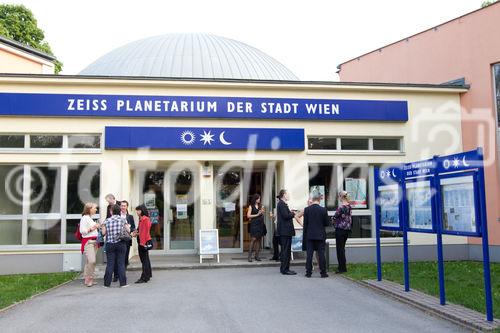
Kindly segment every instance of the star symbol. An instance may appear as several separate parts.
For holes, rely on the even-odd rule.
[[[391,173],[388,169],[386,172],[387,177],[390,177],[391,175]]]
[[[214,142],[213,136],[215,135],[211,134],[211,131],[208,131],[208,134],[204,129],[203,134],[201,134],[201,138],[200,141],[202,141],[205,146],[208,143],[210,146],[213,140]]]
[[[455,157],[452,163],[454,168],[458,168],[460,165],[460,160],[459,162],[458,158]]]

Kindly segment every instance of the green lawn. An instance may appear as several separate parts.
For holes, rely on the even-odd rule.
[[[483,276],[483,267],[481,262],[465,261],[451,261],[445,263],[445,277],[446,299],[449,302],[462,305],[480,312],[485,313],[484,283]],[[421,291],[434,296],[439,297],[439,291],[437,267],[437,262],[412,262],[409,267],[410,275],[410,288]],[[500,318],[500,263],[491,263],[491,277],[493,300],[494,317]],[[349,264],[347,276],[357,280],[376,279],[376,264]],[[404,284],[403,263],[384,263],[382,273],[384,279]]]
[[[30,274],[8,275],[0,276],[0,309],[4,308],[12,304],[28,298],[34,295],[58,285],[70,280],[75,279],[80,273],[71,272],[69,273]]]

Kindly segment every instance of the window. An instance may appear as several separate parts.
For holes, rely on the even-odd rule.
[[[374,138],[373,141],[373,150],[380,150],[395,151],[399,151],[401,150],[400,143],[400,139],[396,138],[395,139],[391,138]]]
[[[0,135],[0,148],[24,148],[24,135]]]
[[[13,151],[21,150],[41,153],[46,152],[51,152],[61,150],[79,150],[94,153],[100,152],[101,148],[101,134],[67,134],[69,135],[59,134],[0,134],[0,150]]]
[[[0,216],[5,215],[19,215],[20,218],[22,214],[22,209],[24,178],[23,176],[25,167],[16,165],[0,165]]]
[[[320,151],[316,153],[341,153],[345,152],[350,153],[354,153],[352,152],[363,154],[366,150],[366,153],[375,152],[379,152],[382,154],[390,154],[403,152],[402,143],[402,138],[378,137],[373,138],[359,137],[338,137],[316,136],[308,137],[308,148],[309,152]]]
[[[30,148],[44,148],[48,149],[57,148],[62,148],[63,146],[63,136],[57,135],[30,135]]]
[[[99,149],[100,147],[100,136],[98,135],[69,135],[68,138],[68,148],[75,149]]]
[[[308,139],[308,147],[309,149],[318,150],[336,150],[337,148],[337,138],[333,137],[312,137]]]
[[[372,238],[372,231],[374,227],[373,211],[370,206],[369,193],[369,177],[371,166],[358,164],[352,165],[322,164],[315,164],[311,163],[309,166],[309,189],[310,193],[314,191],[318,192],[323,195],[323,200],[319,203],[328,209],[330,217],[333,215],[338,206],[338,199],[337,197],[339,189],[344,189],[349,193],[353,210],[353,222],[351,238]],[[327,238],[335,238],[335,231],[332,226],[327,229]]]
[[[54,167],[32,166],[31,169],[31,185],[30,208],[30,213],[60,213],[61,178],[61,171],[60,167]]]
[[[341,149],[344,150],[368,150],[369,148],[369,142],[367,138],[342,138],[341,141]]]
[[[497,116],[497,124],[500,128],[500,63],[493,65],[493,71],[494,91],[494,96],[496,104]]]
[[[57,165],[0,165],[0,246],[9,245],[24,245],[65,244],[80,243],[73,236],[81,217],[81,213],[85,202],[98,202],[100,187],[100,166],[95,164]],[[26,184],[28,193],[23,192]],[[27,201],[23,207],[23,199]]]

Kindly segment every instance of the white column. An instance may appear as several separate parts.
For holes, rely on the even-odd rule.
[[[202,163],[200,166],[200,209],[200,229],[211,229],[215,228],[215,205],[214,182],[214,168],[212,163],[209,163],[207,167]]]

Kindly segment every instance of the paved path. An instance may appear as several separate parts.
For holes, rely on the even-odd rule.
[[[461,332],[460,328],[338,277],[305,279],[302,267],[297,276],[282,276],[275,268],[274,268],[160,271],[153,272],[154,276],[150,283],[122,288],[104,288],[99,285],[92,288],[83,287],[80,281],[76,281],[6,311],[0,313],[0,332],[52,332],[184,332],[399,332]],[[138,278],[138,272],[129,272],[130,282]]]

